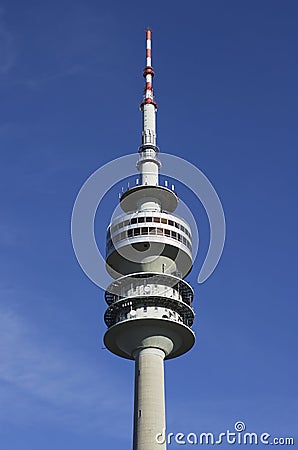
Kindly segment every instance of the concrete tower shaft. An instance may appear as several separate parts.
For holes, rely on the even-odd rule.
[[[166,426],[165,415],[164,376],[164,361],[165,353],[158,348],[151,347],[142,349],[136,351],[134,355],[135,361],[135,391],[134,414],[134,429],[133,450],[166,450],[166,443],[160,444],[157,439],[152,439],[152,436],[158,436]]]

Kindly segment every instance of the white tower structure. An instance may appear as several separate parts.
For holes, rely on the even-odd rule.
[[[154,73],[151,61],[151,30],[146,30],[146,66],[143,73],[146,80],[146,84],[141,109],[143,119],[142,142],[139,151],[137,166],[141,178],[140,183],[121,194],[120,205],[124,214],[112,221],[107,231],[106,268],[115,281],[105,291],[105,299],[108,305],[104,318],[108,328],[104,337],[105,346],[116,355],[135,361],[135,392],[133,450],[166,450],[166,443],[161,443],[156,437],[165,430],[164,369],[164,359],[176,358],[188,351],[194,345],[195,337],[191,328],[194,318],[194,313],[192,308],[193,290],[184,278],[192,269],[192,241],[190,227],[184,219],[173,214],[179,202],[177,196],[172,189],[159,185],[159,172],[160,164],[156,142],[156,119],[157,105],[154,99],[152,84]]]

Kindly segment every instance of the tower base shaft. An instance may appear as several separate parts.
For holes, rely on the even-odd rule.
[[[134,355],[135,361],[135,391],[134,414],[134,425],[133,450],[166,450],[166,442],[162,443],[157,439],[165,429],[165,410],[164,375],[164,360],[165,354],[161,349],[149,347],[137,350]]]

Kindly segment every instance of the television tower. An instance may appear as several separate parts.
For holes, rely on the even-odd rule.
[[[161,433],[165,433],[164,360],[177,357],[187,352],[194,345],[195,337],[191,328],[194,318],[194,313],[192,308],[193,290],[184,278],[192,269],[192,240],[190,227],[184,219],[173,214],[178,204],[178,199],[173,187],[159,185],[159,174],[160,164],[156,142],[156,120],[157,104],[154,99],[152,84],[154,73],[151,61],[151,29],[146,29],[146,66],[143,73],[146,81],[143,100],[140,107],[143,119],[142,142],[138,152],[137,168],[140,174],[140,180],[121,195],[120,204],[124,214],[112,221],[107,230],[106,253],[106,266],[108,273],[116,280],[106,289],[105,298],[108,305],[104,318],[107,328],[104,338],[105,346],[116,355],[135,361],[135,388],[133,450],[166,450],[166,442],[162,442]]]

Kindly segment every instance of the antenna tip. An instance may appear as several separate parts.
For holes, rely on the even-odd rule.
[[[151,30],[152,29],[148,28],[146,30],[146,39],[149,40],[151,39]]]

